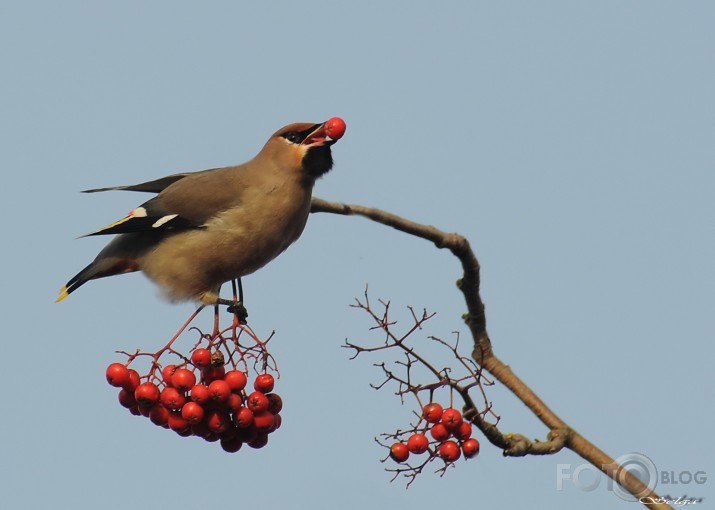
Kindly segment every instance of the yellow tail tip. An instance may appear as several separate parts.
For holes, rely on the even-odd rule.
[[[65,286],[61,289],[59,297],[57,298],[55,302],[57,303],[61,301],[66,298],[69,294],[69,293],[66,286]]]

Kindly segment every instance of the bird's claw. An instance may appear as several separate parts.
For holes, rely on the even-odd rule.
[[[232,301],[227,308],[227,312],[234,314],[238,319],[240,325],[246,325],[247,323],[248,312],[242,302],[238,301]]]

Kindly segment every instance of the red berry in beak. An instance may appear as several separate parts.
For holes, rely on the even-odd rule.
[[[325,122],[324,130],[327,135],[334,140],[340,139],[344,134],[346,130],[346,124],[344,120],[339,117],[334,117]]]

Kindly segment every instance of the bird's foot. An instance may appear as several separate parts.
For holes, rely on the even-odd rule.
[[[219,298],[217,302],[220,305],[228,305],[227,311],[233,314],[237,319],[239,324],[243,325],[247,324],[248,313],[245,307],[241,301],[234,300],[230,300]]]

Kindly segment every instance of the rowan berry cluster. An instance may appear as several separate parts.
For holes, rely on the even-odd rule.
[[[105,372],[109,384],[120,389],[118,397],[119,403],[134,415],[147,417],[156,425],[172,430],[181,436],[197,436],[209,442],[219,442],[222,449],[231,453],[236,452],[245,444],[253,448],[261,448],[267,444],[268,436],[281,426],[282,398],[274,392],[275,378],[267,371],[276,367],[265,347],[246,326],[235,323],[232,328],[209,335],[201,334],[201,338],[186,357],[172,345],[178,336],[173,338],[165,348],[156,353],[122,353],[129,357],[126,363],[112,362]],[[143,355],[151,358],[151,368],[143,375],[129,365]],[[243,346],[237,341],[240,334],[247,331],[255,343],[250,347]],[[161,365],[161,358],[165,353],[180,357],[179,363]],[[249,386],[250,371],[256,372]],[[223,336],[225,332],[231,330],[233,335]]]
[[[479,454],[480,442],[473,436],[473,425],[480,427],[489,425],[488,418],[499,420],[486,396],[485,387],[494,384],[485,378],[475,360],[459,353],[459,335],[452,343],[433,336],[426,337],[426,342],[417,339],[416,335],[434,315],[424,311],[419,314],[409,307],[412,323],[405,333],[397,333],[397,321],[390,316],[390,303],[379,301],[382,309],[379,313],[372,307],[366,293],[363,300],[357,300],[354,307],[366,312],[374,322],[372,330],[384,333],[383,342],[366,346],[348,342],[343,346],[353,351],[352,359],[364,355],[380,355],[382,361],[373,365],[381,369],[384,379],[378,384],[371,385],[375,390],[391,386],[402,404],[413,397],[418,406],[413,412],[417,420],[406,429],[391,433],[383,433],[375,440],[389,451],[383,462],[393,459],[399,465],[385,468],[394,475],[393,480],[402,475],[408,479],[408,487],[432,460],[443,460],[435,471],[442,475],[462,457],[469,459]],[[480,410],[469,391],[479,390],[485,404]],[[453,405],[456,399],[464,400],[464,414]],[[450,403],[444,409],[439,400]],[[430,349],[430,359],[423,353]],[[445,365],[436,365],[436,358]]]
[[[428,452],[430,459],[438,456],[446,462],[454,462],[458,460],[463,452],[465,458],[475,457],[479,452],[480,445],[478,440],[472,437],[472,425],[463,419],[461,412],[453,408],[444,409],[439,403],[430,403],[423,407],[421,421],[412,431],[399,433],[395,436],[408,436],[406,441],[397,441],[390,446],[390,455],[393,460],[400,463],[406,462],[411,454],[421,455]],[[429,439],[428,434],[433,438]]]

